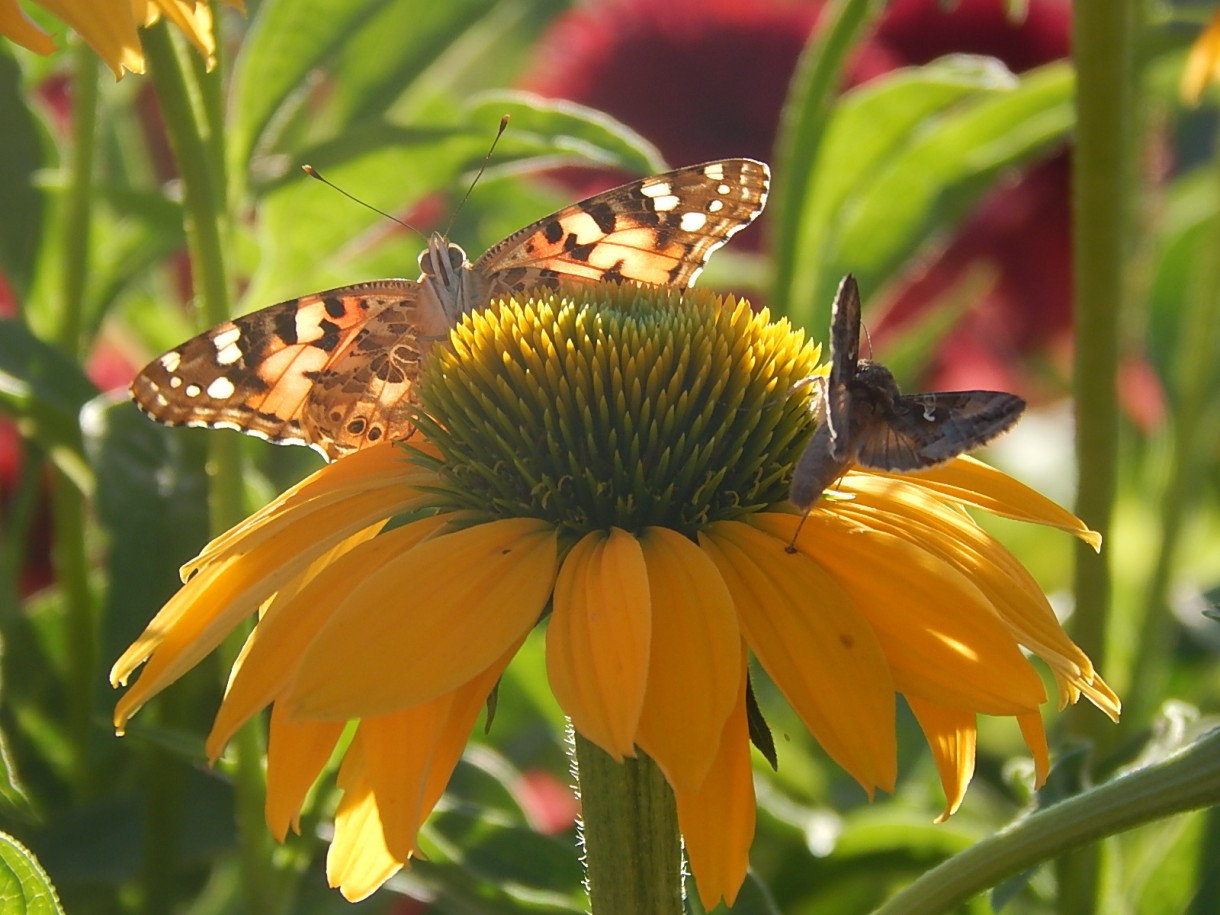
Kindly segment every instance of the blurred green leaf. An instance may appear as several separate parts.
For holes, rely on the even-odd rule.
[[[62,915],[63,911],[52,883],[32,854],[9,835],[0,834],[0,910],[7,915]]]
[[[81,452],[80,408],[98,392],[78,366],[58,349],[40,340],[20,320],[0,318],[0,411],[13,417],[22,434],[37,441],[61,470],[86,494],[92,492],[93,478]]]
[[[283,109],[294,97],[301,99],[311,84],[310,75],[316,70],[325,68],[348,38],[389,4],[387,0],[266,0],[256,8],[235,66],[228,152],[235,174],[243,174],[252,154],[273,144],[275,138],[270,132],[287,117]],[[382,53],[388,58],[398,52],[394,50]]]
[[[549,99],[526,92],[499,91],[480,93],[468,105],[469,123],[494,125],[502,115],[509,115],[511,120],[502,149],[497,149],[497,158],[503,153],[511,158],[541,160],[527,163],[530,168],[571,164],[603,166],[642,176],[663,172],[669,168],[657,148],[636,131],[603,112],[570,101]]]
[[[40,122],[26,103],[21,71],[7,49],[0,49],[0,124],[4,125],[3,140],[0,144],[0,198],[3,202],[4,219],[0,219],[0,268],[19,301],[27,295],[43,233],[44,197],[33,181],[36,171],[48,166]]]
[[[106,562],[109,584],[104,603],[103,653],[114,658],[180,586],[176,570],[208,540],[207,484],[204,472],[204,444],[200,433],[162,427],[150,421],[125,397],[101,396],[84,408],[85,448],[97,478],[95,512],[109,543]]]
[[[803,204],[789,208],[798,237],[798,258],[789,288],[777,292],[795,323],[815,328],[826,325],[834,286],[845,272],[853,272],[863,288],[879,289],[907,261],[943,232],[952,228],[1004,170],[1022,164],[1065,137],[1072,118],[1072,75],[1067,63],[1049,65],[1015,79],[991,59],[953,57],[876,81],[843,96],[832,115]]]

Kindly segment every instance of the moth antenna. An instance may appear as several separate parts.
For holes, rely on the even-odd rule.
[[[311,165],[306,164],[301,167],[307,175],[318,180],[349,199],[421,236],[426,241],[427,235],[412,225],[380,209],[357,197],[327,179]]]
[[[861,324],[861,329],[864,335],[868,350],[869,356],[868,358],[870,362],[873,361],[873,349],[871,341],[871,336],[867,327],[862,321]]]
[[[492,157],[494,151],[500,139],[505,132],[509,123],[510,118],[509,114],[504,114],[500,121],[498,129],[479,168],[458,205],[455,209],[444,234],[447,238],[458,215],[471,195],[474,188],[484,173]]]

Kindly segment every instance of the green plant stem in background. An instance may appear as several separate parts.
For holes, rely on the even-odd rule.
[[[1073,162],[1073,247],[1075,350],[1073,380],[1075,401],[1077,480],[1076,515],[1109,541],[1116,493],[1118,412],[1116,387],[1119,328],[1126,286],[1123,267],[1129,252],[1130,189],[1134,174],[1133,99],[1135,0],[1080,0],[1074,5],[1073,52],[1077,70],[1077,120]],[[1073,637],[1099,668],[1104,668],[1106,635],[1112,592],[1110,568],[1115,545],[1107,543],[1099,556],[1079,542],[1075,547]],[[1099,871],[1096,847],[1057,860],[1058,911],[1068,913],[1091,911],[1097,897]],[[1077,706],[1065,718],[1076,732],[1102,742],[1105,720]]]
[[[228,319],[232,305],[223,238],[228,225],[222,147],[215,134],[219,128],[215,120],[217,86],[202,90],[200,84],[221,79],[220,67],[209,73],[197,68],[175,44],[163,22],[144,31],[144,48],[166,129],[182,181],[188,246],[201,317],[207,326]],[[236,811],[246,910],[271,915],[288,909],[290,895],[278,879],[273,859],[274,847],[264,821],[265,782],[262,769],[263,741],[256,723],[242,727],[232,742]],[[219,436],[210,443],[210,505],[213,531],[218,533],[238,522],[244,514],[239,446],[234,436]],[[238,630],[217,654],[221,670],[228,671],[246,635]]]
[[[681,849],[675,798],[658,766],[644,754],[618,762],[576,733],[574,750],[581,801],[584,856],[592,915],[621,915],[625,913],[647,913],[651,915],[679,915],[683,912]]]
[[[85,532],[85,496],[62,471],[55,470],[51,484],[53,531],[52,561],[64,606],[68,644],[67,690],[74,765],[73,784],[81,795],[89,795],[92,770],[88,750],[90,730],[93,726],[93,700],[100,680],[97,620],[90,588]],[[73,53],[72,152],[66,163],[67,175],[60,235],[62,252],[61,297],[56,330],[56,342],[74,361],[81,358],[81,333],[84,296],[89,270],[89,242],[92,213],[94,156],[96,147],[99,65],[90,47],[77,41]]]
[[[957,906],[1009,877],[1087,843],[1170,816],[1220,803],[1220,731],[1213,731],[1180,753],[1033,814],[1012,827],[982,841],[931,870],[875,910],[874,915],[919,915],[955,911]],[[1060,912],[1094,912],[1096,897],[1074,910],[1059,904]]]
[[[1220,257],[1220,155],[1212,154],[1212,218],[1200,232],[1192,268],[1183,285],[1186,297],[1180,323],[1173,377],[1175,413],[1171,420],[1172,450],[1160,507],[1160,545],[1150,582],[1131,680],[1137,687],[1127,706],[1137,722],[1150,718],[1168,693],[1176,624],[1170,610],[1170,591],[1175,577],[1184,528],[1197,506],[1197,494],[1205,483],[1204,471],[1215,464],[1219,415],[1213,398],[1220,355]],[[1215,137],[1215,148],[1220,149],[1220,136]]]

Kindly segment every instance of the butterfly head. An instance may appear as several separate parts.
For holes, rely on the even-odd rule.
[[[435,282],[439,282],[447,286],[452,285],[461,270],[469,264],[467,254],[461,246],[448,240],[445,236],[434,232],[429,237],[427,247],[419,254],[418,263],[422,274],[421,279],[428,278]]]

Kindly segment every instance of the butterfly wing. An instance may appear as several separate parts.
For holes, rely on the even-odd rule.
[[[888,415],[862,425],[856,431],[856,460],[860,465],[888,471],[909,471],[934,466],[983,445],[1012,426],[1024,411],[1025,401],[1009,393],[986,391],[963,391],[913,394],[898,397]]]
[[[769,169],[764,163],[747,159],[730,159],[690,166],[624,185],[579,202],[520,230],[486,252],[474,265],[474,271],[492,277],[491,295],[539,282],[553,285],[560,278],[587,282],[628,280],[655,285],[689,288],[701,272],[710,255],[763,212],[769,185]]]
[[[137,405],[154,419],[165,424],[237,429],[275,442],[310,445],[331,459],[386,437],[401,437],[411,430],[402,414],[424,345],[418,340],[421,322],[416,316],[419,284],[412,280],[392,279],[347,286],[282,302],[221,324],[150,362],[133,381],[131,391]],[[354,352],[369,355],[368,359],[345,359]],[[349,367],[337,373],[335,367],[343,362]]]
[[[831,366],[827,387],[824,416],[828,429],[825,444],[831,458],[836,462],[848,459],[853,445],[849,442],[851,423],[851,391],[859,360],[861,306],[858,286],[853,276],[848,273],[840,283],[832,308],[831,337]]]

